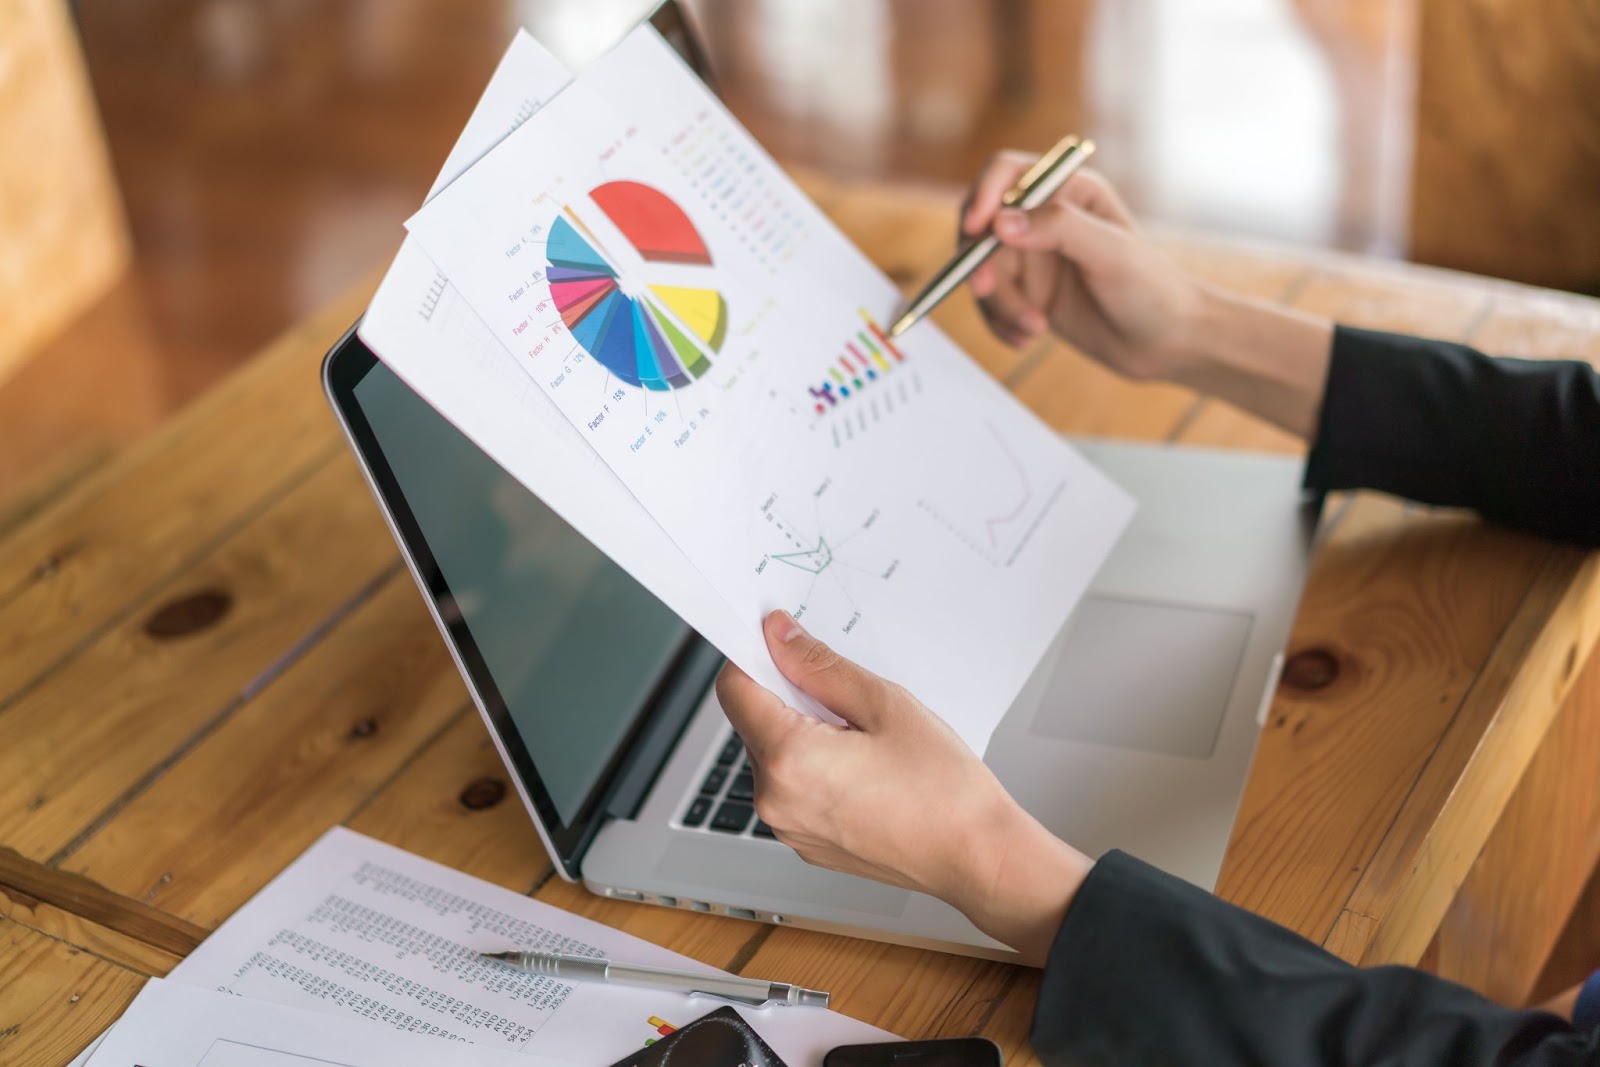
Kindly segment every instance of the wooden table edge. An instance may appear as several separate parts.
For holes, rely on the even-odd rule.
[[[1354,914],[1368,920],[1364,944],[1351,960],[1364,965],[1419,963],[1560,711],[1600,635],[1600,554],[1560,548],[1552,552],[1495,648],[1436,751],[1450,745],[1450,732],[1467,731],[1479,734],[1467,762],[1396,883],[1387,889],[1377,884],[1404,844],[1393,831],[1384,838],[1351,898],[1384,895],[1389,902],[1377,915],[1357,907]],[[1395,826],[1403,826],[1414,804],[1427,803],[1415,793],[1397,815]]]

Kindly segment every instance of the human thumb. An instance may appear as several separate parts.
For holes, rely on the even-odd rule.
[[[764,621],[764,634],[775,665],[791,683],[855,727],[870,730],[882,722],[891,694],[890,686],[880,677],[841,655],[809,633],[786,611],[773,611]]]

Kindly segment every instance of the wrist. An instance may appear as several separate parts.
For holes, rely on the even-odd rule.
[[[1017,950],[1030,963],[1042,962],[1079,887],[1093,866],[1092,860],[1052,834],[1001,789],[995,803],[968,821],[964,841],[957,837],[960,859],[953,869],[959,872],[957,882],[943,898],[964,913],[980,930]]]
[[[1170,360],[1172,381],[1227,402],[1308,439],[1314,433],[1331,355],[1333,325],[1330,319],[1240,296],[1201,282]]]

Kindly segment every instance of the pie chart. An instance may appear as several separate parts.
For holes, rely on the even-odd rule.
[[[552,299],[574,340],[618,379],[631,386],[663,391],[688,386],[710,369],[710,355],[719,351],[726,337],[728,314],[724,297],[712,284],[715,280],[711,255],[691,219],[673,200],[652,186],[630,181],[612,181],[591,189],[589,197],[645,262],[646,274],[653,263],[673,264],[673,284],[651,284],[648,276],[624,292],[620,270],[600,251],[599,242],[570,207],[552,222],[547,242],[548,278]],[[681,284],[701,267],[706,271],[706,287]]]

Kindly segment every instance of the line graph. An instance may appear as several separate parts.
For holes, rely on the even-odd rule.
[[[1002,529],[1020,517],[1032,500],[1032,490],[1027,470],[1021,463],[1005,440],[991,424],[986,424],[987,429],[1017,478],[1019,483],[1016,504],[1006,513],[985,518],[984,522],[991,548],[998,548],[997,530]]]
[[[960,542],[996,568],[1010,567],[1021,553],[1035,529],[1063,493],[1067,483],[1059,482],[1042,493],[1027,463],[996,426],[985,421],[981,434],[960,449],[970,457],[976,454],[986,461],[979,467],[988,474],[982,485],[963,486],[960,493],[926,494],[916,501],[920,510]],[[978,506],[958,509],[944,502],[949,499],[964,499]],[[1010,473],[1008,478],[998,476],[1002,471]]]

